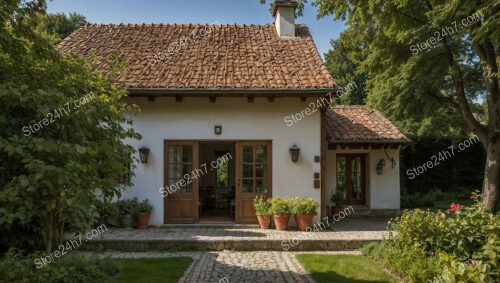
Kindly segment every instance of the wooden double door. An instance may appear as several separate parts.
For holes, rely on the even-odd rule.
[[[337,189],[343,189],[346,194],[346,203],[352,205],[366,205],[365,174],[365,154],[338,154],[337,156],[336,171]]]
[[[199,141],[165,141],[164,148],[164,188],[166,192],[164,199],[164,223],[198,223],[199,215],[199,179],[210,170],[213,170],[211,160],[203,164],[199,163]],[[257,195],[272,196],[272,143],[268,141],[235,141],[235,148],[235,173],[236,186],[235,203],[235,223],[252,223],[256,222],[255,212],[252,205],[253,198]]]

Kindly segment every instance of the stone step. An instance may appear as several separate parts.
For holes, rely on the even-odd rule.
[[[155,251],[159,252],[166,251],[172,252],[177,251],[220,251],[224,250],[245,251],[348,251],[360,249],[364,244],[371,242],[379,242],[379,239],[324,240],[305,240],[299,241],[295,239],[289,239],[285,240],[243,240],[221,241],[214,240],[208,241],[168,240],[107,240],[87,241],[80,250],[97,252],[110,251],[136,252]]]

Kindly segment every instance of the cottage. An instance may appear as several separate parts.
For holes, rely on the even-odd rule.
[[[251,200],[257,195],[313,197],[321,204],[318,217],[327,216],[332,192],[340,188],[346,190],[346,201],[355,211],[368,214],[397,212],[400,208],[399,151],[408,140],[393,124],[376,111],[362,106],[330,106],[329,99],[338,94],[338,87],[326,68],[305,25],[295,23],[295,1],[276,1],[274,11],[275,25],[126,24],[114,25],[85,24],[59,44],[60,50],[86,56],[95,53],[99,59],[96,66],[106,73],[110,71],[107,63],[114,52],[124,57],[129,64],[116,80],[129,90],[127,101],[140,106],[141,112],[134,117],[134,127],[144,138],[139,141],[126,141],[141,151],[142,157],[132,178],[133,187],[125,192],[124,197],[148,198],[154,206],[151,224],[211,222],[226,221],[238,223],[256,222]]]

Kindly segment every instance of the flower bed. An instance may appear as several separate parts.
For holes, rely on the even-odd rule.
[[[500,218],[498,214],[491,214],[481,209],[478,194],[474,194],[470,197],[475,201],[473,205],[468,206],[452,203],[446,212],[416,209],[404,211],[402,216],[389,222],[391,233],[391,239],[380,244],[372,244],[364,247],[364,253],[373,257],[394,272],[409,279],[413,282],[467,282],[496,282],[500,280],[498,258],[500,254]]]

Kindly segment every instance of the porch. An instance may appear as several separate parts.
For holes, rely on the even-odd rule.
[[[266,250],[273,251],[341,251],[358,249],[366,243],[373,241],[380,241],[390,236],[386,229],[388,218],[358,217],[354,217],[336,222],[330,222],[330,226],[316,232],[302,232],[294,230],[283,231],[259,229],[257,225],[230,224],[224,225],[194,224],[166,225],[144,230],[111,228],[91,240],[87,241],[83,247],[84,250],[93,251],[113,250],[120,251],[209,251],[233,250],[248,251],[257,250],[262,251]]]

